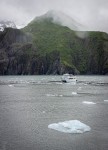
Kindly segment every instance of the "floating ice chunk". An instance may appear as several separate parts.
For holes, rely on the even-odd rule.
[[[46,94],[46,96],[51,97],[55,97],[57,95],[51,94]]]
[[[72,95],[77,95],[77,92],[72,92]]]
[[[108,102],[108,100],[104,100],[104,102]]]
[[[57,94],[46,94],[46,96],[51,97],[62,97],[64,95],[59,94],[61,95]]]
[[[48,125],[48,128],[56,130],[61,132],[68,133],[83,133],[91,130],[91,128],[85,124],[77,120],[70,120],[68,121],[55,123]]]
[[[12,87],[14,86],[10,84],[10,85],[7,86]]]
[[[43,114],[47,112],[43,111],[42,114],[43,112]]]
[[[57,96],[62,97],[64,96],[61,94]]]
[[[83,85],[89,85],[87,83]]]
[[[88,104],[96,104],[96,103],[88,101],[84,101],[81,103]]]

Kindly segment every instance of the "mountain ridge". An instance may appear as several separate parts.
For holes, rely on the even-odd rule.
[[[50,19],[51,22],[62,26],[66,26],[70,28],[72,30],[80,31],[81,30],[84,28],[83,25],[82,25],[75,20],[71,18],[71,17],[60,11],[54,10],[49,10],[48,12],[43,15],[39,16],[34,18],[34,21],[41,21],[46,19]]]
[[[27,74],[61,74],[65,73],[82,74],[108,74],[108,34],[103,32],[91,32],[77,31],[78,34],[87,33],[87,36],[81,37],[76,35],[76,31],[72,30],[65,26],[60,26],[62,25],[54,23],[49,19],[42,19],[42,21],[33,20],[33,21],[29,23],[26,27],[20,30],[8,28],[3,31],[0,35],[0,74]]]

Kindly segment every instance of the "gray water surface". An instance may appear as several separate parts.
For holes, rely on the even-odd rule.
[[[67,84],[61,82],[61,76],[0,76],[0,150],[108,150],[108,100],[108,76],[77,76],[78,80],[76,84]],[[90,126],[92,131],[81,134],[68,134],[49,129],[48,125],[52,123],[61,122],[68,120],[78,120]],[[95,105],[84,104],[83,101],[90,101],[96,103]]]

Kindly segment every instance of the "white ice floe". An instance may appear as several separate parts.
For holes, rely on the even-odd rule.
[[[51,97],[57,96],[53,94],[46,94],[46,96]]]
[[[84,101],[81,103],[88,104],[96,104],[96,103],[89,101]]]
[[[62,97],[64,95],[59,94],[61,95],[57,94],[46,94],[46,96],[51,97]]]
[[[47,112],[43,111],[42,114],[43,112],[43,114]]]
[[[13,87],[15,85],[10,85],[12,84],[8,85],[9,87]]]
[[[104,100],[104,102],[108,102],[108,100]]]
[[[84,85],[87,86],[85,85],[89,85],[85,83]]]
[[[91,128],[85,124],[77,120],[70,120],[68,121],[55,123],[48,125],[48,128],[56,130],[61,132],[68,133],[83,133],[91,130]]]
[[[72,92],[72,95],[77,95],[77,92]]]

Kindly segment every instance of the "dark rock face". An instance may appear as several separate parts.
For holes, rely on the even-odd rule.
[[[81,45],[85,45],[83,46],[87,48],[87,51],[84,51],[84,54],[81,51],[74,51],[74,53],[68,55],[72,58],[72,64],[74,64],[75,65],[71,65],[64,60],[65,61],[62,63],[61,56],[61,52],[57,50],[54,50],[50,52],[46,52],[43,56],[39,51],[39,48],[36,47],[36,42],[34,46],[33,40],[33,37],[29,34],[23,32],[17,29],[7,28],[2,32],[0,32],[0,75],[25,75],[46,74],[61,74],[66,73],[79,74],[81,70],[85,70],[84,74],[107,74],[108,72],[108,48],[107,44],[108,42],[107,38],[101,40],[99,37],[99,43],[95,43],[95,45],[92,44],[93,41],[98,40],[94,38],[87,38],[83,40],[79,40],[78,43],[81,42]],[[69,46],[73,48],[74,47],[74,43],[70,41]],[[84,55],[87,56],[83,58]],[[103,40],[105,41],[103,44]],[[86,58],[86,61],[84,61],[85,59]]]
[[[54,51],[44,56],[40,56],[37,52],[37,51],[36,47],[34,47],[31,41],[31,36],[26,34],[21,31],[17,29],[14,29],[8,28],[3,31],[5,32],[0,33],[0,74],[3,75],[21,75],[21,74],[25,75],[32,74],[32,75],[37,74],[60,74],[64,73],[70,69],[67,69],[66,71],[66,67],[60,64],[60,54],[58,51]]]
[[[26,34],[25,34],[19,30],[17,29],[7,28],[3,31],[5,32],[1,32],[0,37],[0,47],[7,47],[12,44],[15,43],[21,43],[19,44],[23,43],[21,44],[26,43],[30,41],[30,36],[29,36]]]
[[[19,57],[23,57],[25,48],[30,49],[32,46],[33,45],[27,42],[30,42],[31,40],[30,36],[29,36],[25,34],[19,30],[17,29],[7,28],[3,31],[5,32],[0,33],[0,74],[20,74],[22,73],[21,68],[22,70],[22,64],[20,64],[20,62],[19,58],[22,59]]]

